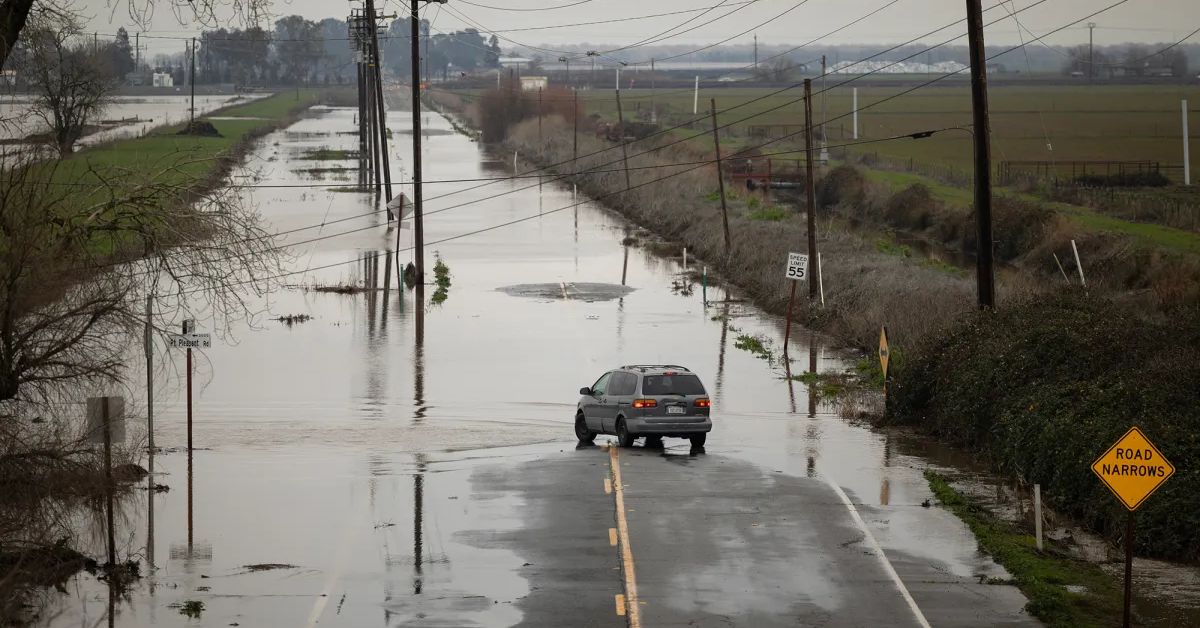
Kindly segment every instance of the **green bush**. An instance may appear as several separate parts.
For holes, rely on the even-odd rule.
[[[1186,560],[1200,560],[1200,508],[1196,508],[1200,482],[1200,310],[1194,306],[1148,322],[1129,307],[1104,298],[1073,293],[1006,307],[995,313],[978,313],[928,341],[896,376],[891,392],[892,420],[914,424],[946,440],[983,452],[1001,472],[1043,485],[1044,495],[1059,509],[1113,540],[1122,535],[1126,511],[1091,472],[1089,465],[1132,425],[1139,425],[1176,467],[1176,473],[1138,512],[1138,551],[1147,555]]]

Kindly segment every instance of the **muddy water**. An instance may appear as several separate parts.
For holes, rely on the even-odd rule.
[[[452,285],[443,304],[417,303],[412,292],[394,289],[349,295],[320,292],[312,288],[382,282],[395,237],[370,195],[329,191],[341,174],[317,182],[297,170],[350,163],[300,161],[303,152],[318,148],[353,149],[353,110],[330,108],[263,139],[254,157],[264,176],[252,199],[277,232],[326,223],[325,227],[287,235],[294,242],[327,236],[293,248],[296,274],[263,304],[263,315],[199,355],[194,434],[197,449],[189,465],[177,352],[173,368],[161,369],[157,405],[156,482],[170,487],[169,492],[139,493],[125,503],[116,525],[121,554],[143,558],[155,566],[127,597],[111,601],[106,587],[82,575],[49,614],[52,625],[195,626],[180,610],[187,601],[201,602],[203,625],[284,626],[466,625],[510,626],[523,619],[514,603],[530,592],[518,573],[523,557],[478,543],[481,529],[498,535],[521,527],[528,514],[520,499],[474,499],[471,474],[482,467],[520,463],[576,447],[572,424],[577,390],[617,364],[671,363],[691,366],[713,391],[715,425],[707,451],[756,464],[764,473],[823,478],[845,489],[887,552],[923,561],[953,576],[1003,576],[1003,571],[979,554],[969,532],[950,513],[920,506],[930,495],[920,471],[928,461],[901,453],[891,437],[845,421],[763,360],[733,346],[740,335],[761,335],[780,347],[783,326],[719,287],[679,289],[681,262],[620,246],[631,225],[596,205],[573,206],[571,190],[534,181],[429,184],[426,242],[450,268]],[[505,175],[505,166],[462,135],[434,134],[426,139],[427,179],[472,179]],[[840,371],[849,364],[821,338],[802,330],[790,347],[796,370]],[[399,180],[408,161],[410,135],[396,133],[393,166]],[[272,317],[307,314],[312,320],[287,327]],[[448,121],[430,113],[427,127],[448,131]],[[668,441],[668,455],[687,455],[680,441]],[[740,591],[739,575],[727,574],[723,585]],[[400,230],[400,247],[409,248],[412,231]],[[407,114],[396,113],[390,125],[405,127]]]

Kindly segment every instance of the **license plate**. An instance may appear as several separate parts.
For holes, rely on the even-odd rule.
[[[671,406],[667,408],[668,414],[685,414],[685,408],[677,406]]]

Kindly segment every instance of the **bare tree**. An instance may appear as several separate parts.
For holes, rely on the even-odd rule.
[[[258,25],[267,15],[272,0],[105,0],[110,7],[125,4],[132,19],[140,24],[146,24],[156,8],[163,7],[174,11],[182,23],[193,22],[203,26],[213,27],[222,22],[228,23],[231,17],[238,16],[246,25]],[[50,11],[65,11],[64,6],[69,6],[71,0],[0,0],[0,66],[3,66],[26,26],[31,15],[39,10]]]
[[[773,83],[782,83],[791,81],[799,68],[798,64],[790,59],[785,57],[781,57],[767,64],[763,64],[755,68],[754,73],[756,77],[760,80]]]
[[[83,134],[88,124],[98,118],[106,107],[117,84],[117,76],[107,59],[81,42],[71,43],[78,35],[74,22],[54,21],[39,25],[27,32],[25,46],[27,51],[23,65],[24,74],[35,97],[30,111],[48,127],[55,146],[62,157],[73,153],[75,144]]]
[[[163,160],[153,169],[144,164],[131,169],[84,166],[75,159],[58,164],[32,163],[29,157],[9,156],[0,161],[0,401],[50,399],[67,387],[120,380],[129,345],[146,321],[142,294],[155,283],[156,311],[176,312],[181,308],[203,308],[230,322],[255,312],[247,297],[266,292],[281,273],[283,255],[253,209],[243,206],[236,190],[219,184],[220,180],[198,181],[190,173],[207,166],[185,157]],[[169,325],[166,319],[151,321],[161,331]]]

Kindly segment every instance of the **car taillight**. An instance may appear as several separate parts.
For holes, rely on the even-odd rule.
[[[700,398],[702,399],[697,399],[694,403],[694,407],[707,408],[711,407],[711,403],[709,399],[705,398]]]
[[[646,408],[652,408],[657,406],[656,400],[650,399],[635,399],[632,403],[632,407],[637,409]]]

